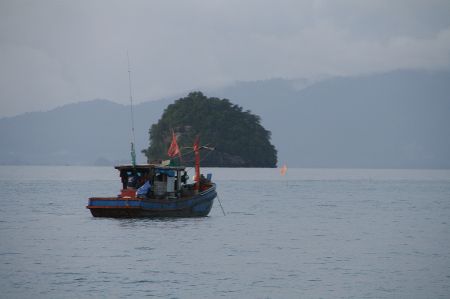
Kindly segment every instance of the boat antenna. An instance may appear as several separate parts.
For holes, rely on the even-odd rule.
[[[130,61],[128,51],[127,49],[128,74],[129,84],[129,93],[130,103],[131,123],[131,161],[134,168],[136,165],[135,141],[134,118],[133,103],[132,93],[131,76]]]

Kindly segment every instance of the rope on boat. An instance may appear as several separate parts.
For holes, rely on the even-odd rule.
[[[200,162],[201,162],[208,157],[208,155],[212,153],[212,151],[209,151],[207,154],[201,157]],[[187,172],[193,169],[196,166],[193,166],[186,168],[186,172]],[[185,160],[184,162],[186,163],[193,162],[195,161],[193,160]],[[182,156],[185,155],[192,153],[194,151],[190,152],[189,152],[182,155]]]
[[[217,193],[217,198],[222,211],[224,216],[226,216],[226,214],[221,203],[220,199],[218,194]]]

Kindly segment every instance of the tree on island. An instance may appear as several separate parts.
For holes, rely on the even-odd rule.
[[[149,131],[150,137],[150,147],[143,151],[149,162],[167,158],[167,152],[172,136],[172,129],[178,137],[177,140],[183,154],[183,163],[187,165],[193,165],[193,157],[192,150],[187,147],[192,147],[196,136],[200,135],[201,144],[214,147],[214,151],[202,153],[202,166],[217,167],[276,167],[277,159],[277,152],[275,148],[270,142],[271,133],[260,124],[260,117],[251,113],[249,110],[245,111],[239,106],[232,103],[227,99],[209,98],[199,92],[192,92],[186,97],[179,99],[167,107],[158,123],[152,125]]]

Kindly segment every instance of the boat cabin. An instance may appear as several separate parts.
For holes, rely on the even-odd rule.
[[[128,198],[138,197],[142,198],[173,199],[195,195],[196,191],[195,184],[187,184],[187,182],[189,177],[184,166],[167,166],[152,164],[148,164],[144,165],[128,165],[116,166],[115,168],[119,170],[122,184],[122,189],[119,197]],[[208,183],[203,177],[201,186],[207,187]]]

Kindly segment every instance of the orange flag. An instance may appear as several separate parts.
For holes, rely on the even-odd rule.
[[[280,172],[283,177],[285,175],[287,171],[287,167],[285,163],[280,169]]]
[[[172,131],[172,140],[169,148],[167,153],[169,157],[174,157],[177,155],[181,157],[181,153],[179,149],[179,147],[177,143],[176,136],[173,130]]]
[[[195,182],[196,182],[194,191],[195,190],[199,190],[200,184],[200,156],[199,149],[200,151],[199,140],[199,136],[198,134],[193,145],[195,156]]]

